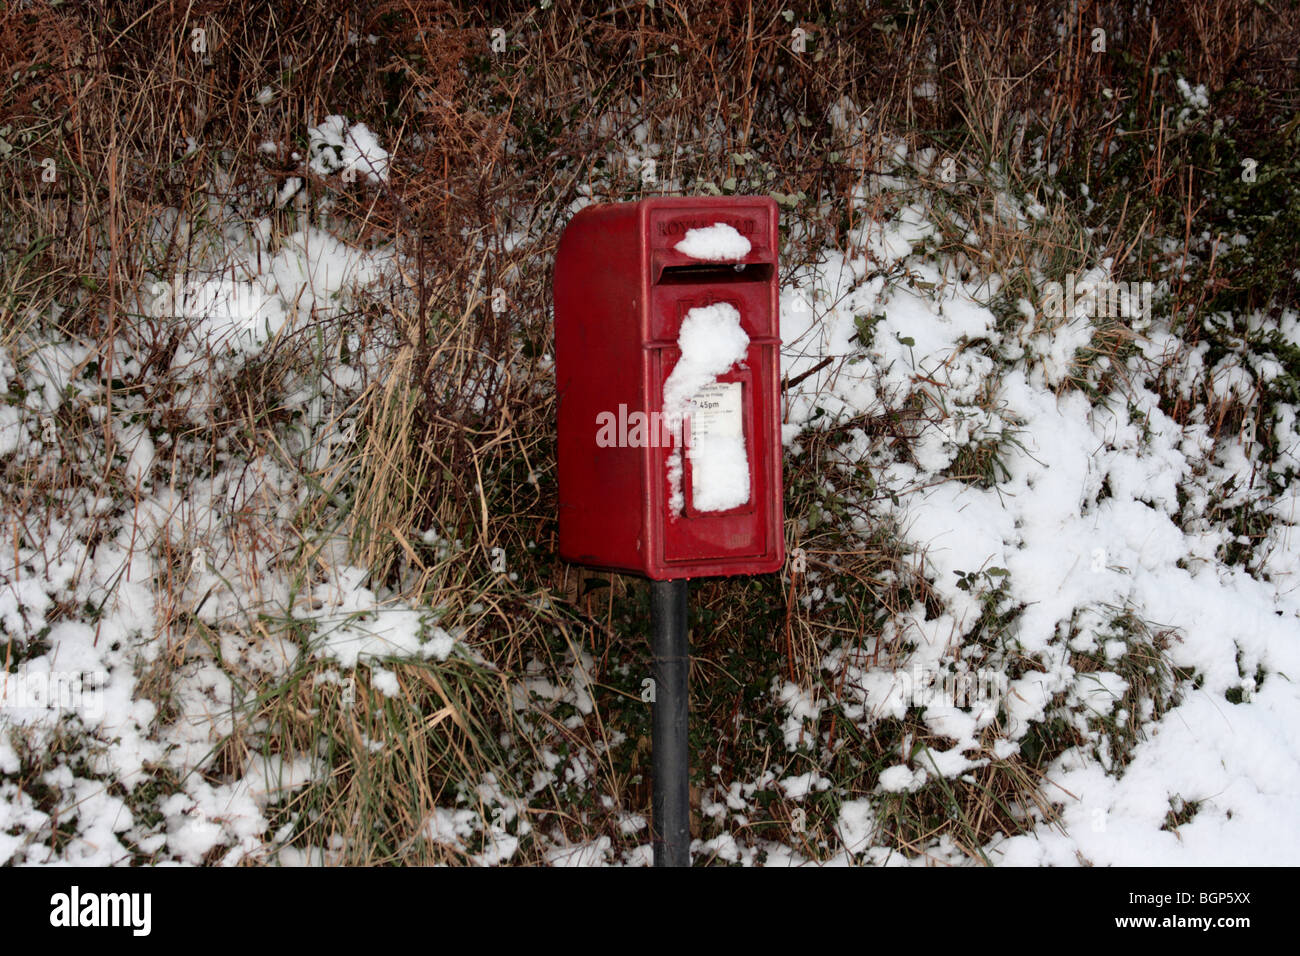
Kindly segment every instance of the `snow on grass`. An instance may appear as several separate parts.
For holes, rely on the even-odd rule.
[[[310,645],[312,654],[323,659],[333,659],[345,667],[354,668],[360,661],[405,658],[445,660],[455,647],[456,641],[447,631],[429,622],[428,612],[402,607],[382,607],[373,592],[362,583],[368,574],[364,569],[345,566],[331,568],[328,579],[313,589],[313,607],[297,610],[297,615],[311,621],[316,631]]]
[[[785,438],[797,455],[803,430],[902,407],[912,397],[943,413],[924,423],[907,457],[878,463],[877,481],[891,493],[865,505],[898,528],[944,601],[945,612],[935,618],[920,605],[890,622],[915,647],[907,666],[941,670],[980,618],[985,596],[958,585],[967,571],[998,568],[1002,606],[1022,608],[1011,631],[1018,652],[1035,662],[1001,697],[1007,738],[985,752],[979,734],[993,723],[997,707],[927,708],[924,719],[934,733],[958,741],[952,750],[888,768],[878,778],[881,791],[913,790],[928,772],[956,778],[985,754],[1000,760],[1039,723],[1071,710],[1084,734],[1097,745],[1096,722],[1109,716],[1129,684],[1114,671],[1078,672],[1079,656],[1102,654],[1117,668],[1130,648],[1102,633],[1110,609],[1126,609],[1175,636],[1166,655],[1181,675],[1180,703],[1145,726],[1126,767],[1106,766],[1105,746],[1072,748],[1046,769],[1063,809],[1064,833],[1045,825],[992,847],[994,862],[1071,864],[1080,856],[1098,864],[1296,863],[1300,824],[1286,808],[1300,792],[1300,700],[1293,678],[1300,670],[1294,491],[1276,502],[1274,566],[1287,572],[1264,578],[1221,562],[1219,549],[1231,535],[1206,522],[1185,522],[1184,496],[1199,496],[1201,512],[1217,477],[1248,475],[1254,466],[1238,441],[1212,443],[1203,424],[1178,425],[1161,410],[1147,364],[1135,360],[1128,369],[1135,391],[1094,403],[1081,391],[1060,390],[1075,354],[1094,334],[1086,317],[1061,325],[1012,361],[1004,357],[994,315],[982,303],[994,287],[962,282],[930,257],[909,251],[929,233],[922,211],[913,204],[863,230],[869,260],[828,253],[817,267],[797,274],[782,295],[783,371],[792,378],[835,360],[791,390]],[[864,727],[891,711],[901,717],[896,670],[863,667],[851,673],[846,692],[858,701]],[[989,437],[998,443],[1004,478],[988,488],[945,472],[961,449]],[[1258,375],[1237,364],[1206,373],[1224,397],[1248,395]],[[1198,808],[1177,834],[1163,828],[1172,803]],[[889,285],[869,268],[876,263],[905,266],[906,279]],[[866,445],[849,443],[848,458],[866,453]],[[843,654],[828,658],[827,669],[837,673]],[[869,340],[849,341],[866,328]]]
[[[329,115],[320,125],[308,128],[311,159],[309,164],[311,169],[321,175],[340,173],[346,180],[361,172],[372,183],[387,182],[390,154],[380,146],[376,137],[364,123],[351,124],[343,115]]]
[[[229,381],[292,333],[340,314],[358,289],[392,275],[392,252],[359,250],[319,227],[306,225],[271,244],[271,221],[226,225],[217,243],[204,245],[205,229],[174,212],[160,217],[156,239],[176,228],[207,250],[184,275],[143,285],[143,310],[165,337],[157,343],[120,337],[114,344],[110,377],[129,381],[142,370],[137,350],[176,344],[164,373],[171,388],[171,405],[147,404],[138,390],[117,389],[111,396],[112,473],[103,473],[104,447],[60,424],[84,419],[97,437],[107,403],[101,356],[87,342],[14,339],[0,353],[0,459],[10,468],[83,470],[91,480],[34,505],[5,501],[0,528],[14,546],[0,549],[0,624],[10,657],[0,692],[0,862],[106,865],[149,859],[192,863],[266,860],[274,844],[266,812],[321,772],[304,761],[257,758],[220,784],[211,780],[220,745],[232,734],[247,680],[284,680],[306,655],[347,668],[379,659],[445,660],[457,640],[430,620],[430,612],[383,602],[327,540],[305,592],[277,556],[292,550],[292,523],[315,487],[309,477],[347,433],[333,408],[352,402],[366,378],[371,354],[351,340],[344,363],[335,341],[325,374],[285,372],[281,407],[293,413],[293,423],[260,453],[248,456],[201,446]],[[341,158],[384,172],[384,154],[358,125],[346,132],[362,151]],[[190,418],[192,438],[173,436],[159,427],[164,413]],[[306,630],[301,643],[257,621],[298,621]],[[55,795],[51,806],[38,807],[14,780]],[[55,854],[48,835],[55,816],[71,833]],[[159,474],[162,449],[181,475]]]

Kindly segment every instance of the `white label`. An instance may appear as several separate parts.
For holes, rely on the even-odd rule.
[[[750,497],[750,473],[743,431],[742,384],[737,382],[723,383],[714,382],[699,389],[692,402],[689,454],[692,470],[692,507],[699,512],[726,511],[746,504]]]
[[[739,438],[743,436],[742,415],[742,384],[738,382],[722,383],[714,382],[699,389],[693,400],[690,418],[690,435],[693,444],[716,437]]]

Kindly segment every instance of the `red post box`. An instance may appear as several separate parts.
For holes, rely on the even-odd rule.
[[[784,561],[779,402],[779,323],[777,273],[778,209],[768,197],[664,198],[589,207],[577,213],[564,232],[557,253],[553,281],[558,415],[559,552],[565,561],[640,574],[656,580],[774,572]]]

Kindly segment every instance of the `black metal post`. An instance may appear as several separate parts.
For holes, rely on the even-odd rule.
[[[652,721],[653,833],[654,866],[659,867],[685,867],[690,865],[689,797],[688,788],[689,747],[688,740],[688,689],[689,651],[687,634],[688,582],[684,579],[665,581],[651,581],[651,609],[654,697]]]

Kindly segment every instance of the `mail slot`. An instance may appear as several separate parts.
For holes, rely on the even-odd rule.
[[[557,400],[559,554],[565,561],[640,574],[657,580],[774,572],[784,561],[779,404],[779,334],[777,272],[777,205],[767,197],[664,198],[586,207],[572,219],[559,242],[553,279]]]

